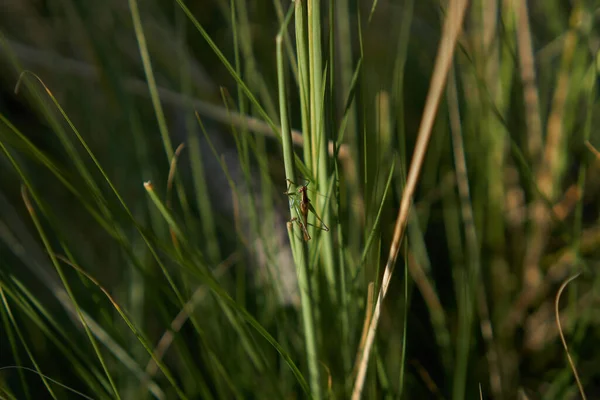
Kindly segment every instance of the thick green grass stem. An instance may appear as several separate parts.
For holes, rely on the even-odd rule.
[[[300,290],[303,321],[306,345],[306,349],[312,396],[316,399],[321,399],[320,374],[317,350],[317,330],[315,325],[314,310],[315,309],[312,298],[308,264],[308,254],[306,244],[303,240],[303,235],[297,224],[290,222],[294,225],[291,230],[290,241],[293,242],[292,246]],[[296,179],[293,146],[288,116],[284,57],[283,50],[283,31],[287,28],[288,17],[276,38],[277,50],[277,65],[282,141],[286,177],[291,183],[290,190],[296,190]],[[293,218],[295,214],[293,206],[290,202],[290,214]]]
[[[308,1],[308,36],[310,87],[311,135],[313,164],[308,166],[311,171],[316,171],[318,190],[328,187],[330,176],[329,160],[327,151],[328,139],[325,121],[325,89],[323,76],[321,2],[318,0]],[[336,293],[336,280],[333,237],[330,233],[319,239],[323,241],[323,266],[327,281],[330,298],[335,302],[338,297]],[[332,227],[329,200],[322,196],[317,203],[317,209],[326,225]]]

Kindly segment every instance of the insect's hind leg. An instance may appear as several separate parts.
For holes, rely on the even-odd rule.
[[[328,232],[329,232],[329,227],[326,225],[319,219],[319,221],[321,224],[322,225],[317,225],[307,222],[307,225],[312,226],[317,229],[322,230]]]
[[[292,222],[297,222],[303,234],[304,240],[307,241],[311,240],[311,237],[306,227],[302,221],[298,218],[296,217],[292,217],[288,222],[294,223]]]

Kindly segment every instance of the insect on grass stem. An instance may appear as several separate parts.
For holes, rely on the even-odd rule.
[[[297,215],[296,217],[291,218],[290,222],[297,222],[303,233],[304,240],[308,242],[311,238],[307,228],[310,225],[318,229],[325,231],[329,231],[329,228],[321,219],[312,205],[307,192],[308,181],[305,185],[297,185],[287,178],[288,186],[285,194],[289,196],[293,207]],[[308,215],[309,211],[314,214],[320,225],[316,225],[308,223]],[[296,191],[290,191],[292,185],[297,186]]]

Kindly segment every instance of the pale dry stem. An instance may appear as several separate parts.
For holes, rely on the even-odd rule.
[[[568,349],[568,346],[562,330],[561,323],[560,319],[559,306],[560,297],[563,291],[569,283],[578,277],[581,273],[578,273],[565,281],[561,286],[556,296],[555,305],[555,314],[556,322],[561,340],[569,363],[574,375],[580,393],[583,400],[586,400],[586,396],[575,365],[573,360]]]
[[[374,298],[373,294],[374,290],[374,283],[370,282],[368,285],[367,296],[367,301],[365,318],[363,323],[363,327],[360,340],[359,345],[356,356],[356,362],[354,366],[352,376],[356,376],[359,366],[358,361],[365,344],[369,326],[371,320],[373,308]]]

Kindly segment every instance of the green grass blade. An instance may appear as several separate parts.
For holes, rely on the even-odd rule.
[[[269,117],[256,98],[235,70],[221,51],[210,37],[206,31],[184,3],[183,0],[176,0],[178,4],[195,27],[203,37],[220,60],[240,87],[256,109],[260,115],[269,125],[274,132],[279,133],[279,131],[273,121]]]
[[[20,329],[13,315],[10,307],[5,296],[3,289],[0,286],[0,297],[2,298],[3,308],[4,306],[3,313],[5,312],[20,340],[30,360],[33,364],[44,385],[47,389],[50,395],[56,400],[57,398],[54,392],[50,386],[49,381],[43,373],[42,373],[38,364],[36,361],[34,356],[26,342]]]
[[[320,376],[316,339],[317,328],[315,324],[314,308],[308,271],[308,257],[306,245],[301,234],[294,234],[297,224],[293,224],[290,235],[300,290],[307,359],[310,379],[310,392],[314,398],[321,399]],[[277,63],[279,98],[283,150],[286,178],[291,182],[296,182],[296,178],[292,140],[288,116],[285,66],[283,52],[283,33],[287,27],[287,22],[281,28],[276,40],[277,46]],[[294,202],[290,202],[290,213],[293,217],[294,209],[299,214]],[[292,183],[288,190],[293,192],[297,187]]]

